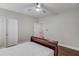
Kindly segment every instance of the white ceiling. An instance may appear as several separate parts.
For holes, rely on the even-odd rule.
[[[42,16],[40,17],[51,14],[54,15],[56,15],[67,11],[72,9],[79,8],[79,4],[77,3],[44,3],[43,6],[45,10],[46,8],[47,13],[43,14],[38,14],[40,13],[33,10],[31,13],[29,8],[32,8],[36,6],[36,3],[0,3],[0,8],[6,9],[12,11],[21,13],[32,16],[37,17],[38,17]]]

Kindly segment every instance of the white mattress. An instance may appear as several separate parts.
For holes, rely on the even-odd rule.
[[[48,56],[49,54],[49,53],[53,52],[51,53],[55,52],[51,49],[46,47],[33,42],[26,42],[28,43],[19,44],[19,45],[7,48],[0,49],[0,56]]]

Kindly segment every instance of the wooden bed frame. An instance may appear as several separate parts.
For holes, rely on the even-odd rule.
[[[33,41],[34,42],[42,45],[50,48],[54,50],[54,56],[58,56],[58,41],[54,41],[52,42],[45,39],[33,36],[31,37],[31,41]]]

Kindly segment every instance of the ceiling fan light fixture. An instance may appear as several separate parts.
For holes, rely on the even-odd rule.
[[[40,11],[41,9],[40,8],[36,8],[36,11]]]
[[[41,4],[39,3],[37,3],[36,7],[36,11],[40,11],[41,9]]]

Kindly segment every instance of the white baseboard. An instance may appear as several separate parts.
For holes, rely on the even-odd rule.
[[[61,44],[59,43],[58,45],[62,46],[73,49],[79,51],[79,48],[67,45],[63,44]]]

